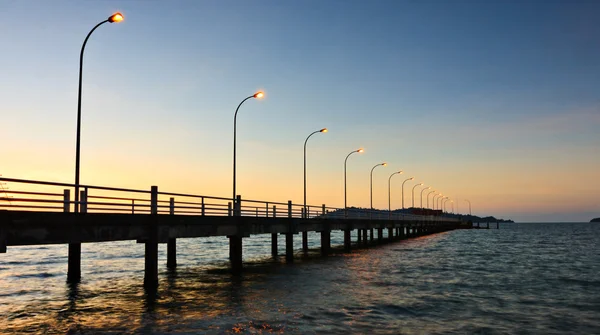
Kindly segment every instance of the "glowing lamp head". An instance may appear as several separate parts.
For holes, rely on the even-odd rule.
[[[422,183],[417,184],[420,186],[424,184]]]
[[[380,165],[384,166],[387,166],[387,163],[385,162]]]
[[[322,133],[327,133],[328,131],[328,129],[326,128],[324,128],[319,131]]]
[[[409,180],[413,180],[414,178],[415,177],[411,177],[410,179],[409,177]]]
[[[361,148],[357,150],[358,153],[362,153],[365,151],[363,150],[365,149]]]
[[[255,98],[260,99],[264,97],[264,93],[261,91],[257,92],[252,96]]]
[[[110,23],[117,22],[117,23],[122,21],[124,20],[124,16],[120,13],[118,12],[116,13],[115,13],[108,18],[108,20]]]
[[[396,173],[401,174],[404,172],[401,170]]]

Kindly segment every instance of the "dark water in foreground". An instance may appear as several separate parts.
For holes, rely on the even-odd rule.
[[[460,230],[322,258],[314,255],[303,259],[299,253],[293,265],[270,259],[270,236],[256,236],[244,240],[245,272],[241,278],[232,277],[227,271],[227,241],[223,238],[178,240],[178,267],[174,274],[162,269],[157,295],[147,295],[141,285],[143,280],[143,245],[132,242],[120,242],[83,245],[82,282],[74,288],[65,284],[67,246],[15,247],[0,255],[0,333],[141,334],[221,334],[225,333],[356,334],[600,334],[600,224],[562,223],[558,224],[506,224],[499,230]],[[165,246],[161,245],[161,267],[166,263]],[[331,244],[341,244],[342,235],[334,235]],[[318,236],[311,235],[311,244],[319,244]]]

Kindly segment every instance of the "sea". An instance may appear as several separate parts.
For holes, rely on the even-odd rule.
[[[342,252],[343,236],[336,232],[332,234],[333,254],[326,257],[319,256],[319,235],[309,234],[310,253],[302,254],[300,236],[296,236],[294,263],[286,263],[284,255],[284,239],[280,238],[279,257],[271,257],[270,234],[244,238],[244,273],[240,276],[233,276],[229,270],[227,238],[179,239],[177,243],[178,266],[174,271],[166,269],[166,245],[160,245],[159,289],[154,293],[143,289],[144,245],[132,241],[82,244],[82,281],[78,284],[66,284],[67,245],[8,247],[8,252],[0,255],[0,334],[381,334],[600,334],[600,223],[502,223],[499,229],[457,230]]]

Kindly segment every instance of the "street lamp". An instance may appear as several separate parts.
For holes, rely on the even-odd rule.
[[[441,202],[441,208],[443,212],[447,212],[445,207],[446,203],[450,200],[448,197],[445,197]]]
[[[415,184],[417,185],[413,186],[412,191],[412,208],[415,208],[414,203],[414,189],[418,186],[420,186],[424,184],[422,183],[418,183],[420,184]]]
[[[385,162],[378,164],[372,167],[370,174],[370,205],[371,211],[373,210],[372,197],[373,190],[372,189],[372,182],[373,170],[378,166],[387,166],[387,163]]]
[[[438,200],[440,199],[438,198],[437,200],[436,197],[440,196],[438,197],[443,197],[444,196],[440,193],[441,194],[435,194],[432,198],[433,203],[432,206],[434,211],[436,209],[437,201]]]
[[[306,139],[304,145],[304,212],[306,216],[306,213],[306,187],[306,147],[308,139],[313,135],[317,133],[324,133],[328,132],[328,128],[322,128],[322,129],[312,132]]]
[[[426,198],[427,200],[427,208],[430,209],[429,204],[429,195],[436,192],[436,190],[432,190],[432,191],[428,193]],[[435,198],[435,195],[434,196]],[[433,198],[432,199],[433,201]]]
[[[346,175],[347,167],[346,169],[347,164],[347,160],[349,156],[355,153],[363,153],[365,149],[361,148],[360,149],[350,152],[345,159],[344,166],[344,205],[345,211],[347,208],[347,179]]]
[[[236,109],[234,116],[234,120],[233,153],[233,195],[234,213],[237,213],[236,194],[236,128],[237,114],[240,107],[247,100],[252,98],[259,99],[264,97],[264,93],[260,91],[242,100]],[[233,214],[236,215],[238,214]]]
[[[442,200],[448,198],[447,196],[445,197],[446,196],[442,196],[437,199],[437,206],[438,210],[442,210],[443,213],[443,210],[441,206],[442,204]]]
[[[465,199],[466,203],[467,201],[469,205],[469,215],[471,216],[472,215],[471,212],[471,202],[469,200]]]
[[[420,206],[422,210],[423,208],[422,200],[423,192],[424,191],[429,189],[432,187],[428,187],[423,189],[422,189],[420,193]]]
[[[89,32],[84,41],[81,49],[80,56],[79,76],[78,93],[77,121],[76,138],[76,151],[75,184],[75,213],[79,212],[79,203],[80,159],[80,145],[81,123],[81,106],[82,84],[82,80],[83,58],[85,47],[88,40],[92,33],[101,25],[108,22],[112,23],[115,22],[121,22],[124,18],[122,14],[117,12],[112,15],[107,19],[99,23]]]
[[[391,178],[396,174],[401,174],[404,172],[402,171],[398,171],[393,173],[392,173],[388,179],[388,208],[391,216]]]
[[[411,177],[403,181],[402,186],[402,209],[404,209],[404,195],[403,191],[405,182],[411,180],[415,179],[413,178],[415,177]]]

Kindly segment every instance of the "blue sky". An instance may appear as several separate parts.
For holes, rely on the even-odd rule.
[[[389,167],[377,169],[374,175],[375,207],[387,208],[387,178],[396,169],[451,197],[463,212],[468,198],[474,204],[474,213],[530,221],[585,221],[600,214],[600,176],[598,172],[600,139],[600,2],[590,1],[130,1],[0,1],[2,13],[0,103],[3,119],[0,173],[10,177],[73,182],[78,63],[81,44],[90,28],[116,11],[124,13],[125,22],[100,26],[87,43],[84,65],[82,147],[82,183],[144,188],[159,184],[161,189],[228,197],[231,189],[231,154],[233,113],[240,100],[260,89],[266,92],[265,100],[245,102],[238,116],[238,193],[250,199],[302,201],[302,144],[309,133],[327,126],[331,132],[313,136],[309,143],[309,203],[343,206],[343,160],[350,151],[365,146],[366,152],[349,160],[349,205],[369,206],[369,171],[373,165],[387,160]],[[398,188],[404,177],[394,177],[394,201],[399,207]],[[414,184],[407,183],[405,197]]]

